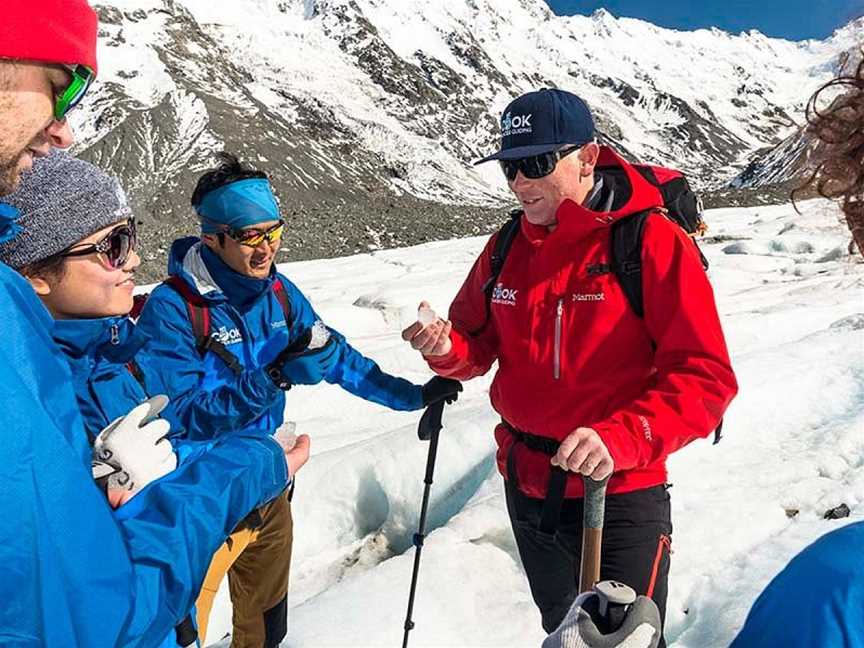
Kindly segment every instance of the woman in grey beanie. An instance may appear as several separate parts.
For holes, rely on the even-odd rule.
[[[26,276],[55,320],[125,315],[132,309],[133,275],[141,260],[135,251],[136,239],[135,223],[123,192],[117,180],[88,163],[56,150],[52,155],[36,161],[33,169],[24,176],[18,190],[4,200],[21,212],[17,224],[23,229],[16,238],[0,245],[0,260]]]

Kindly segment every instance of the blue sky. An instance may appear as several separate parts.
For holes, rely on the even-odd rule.
[[[685,30],[714,26],[733,33],[756,29],[769,36],[798,40],[810,38],[823,39],[850,20],[864,14],[864,0],[655,0],[545,0],[557,14],[590,14],[601,6],[615,15],[642,19],[664,27]]]

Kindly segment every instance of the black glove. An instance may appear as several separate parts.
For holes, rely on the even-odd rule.
[[[452,379],[435,376],[428,381],[422,388],[422,394],[423,406],[426,407],[444,400],[449,404],[455,402],[458,398],[458,394],[463,388],[460,382]]]
[[[307,330],[285,348],[266,368],[267,374],[279,388],[287,391],[294,384],[312,385],[321,382],[332,368],[338,358],[338,347],[335,336],[331,336],[324,346],[311,350],[307,348],[311,338],[311,330]]]

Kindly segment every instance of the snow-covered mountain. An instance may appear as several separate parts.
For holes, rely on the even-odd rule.
[[[803,123],[778,144],[758,152],[743,171],[730,182],[730,187],[761,187],[803,177],[812,166],[811,161],[819,156],[820,148]],[[854,71],[860,63],[864,52],[864,18],[859,18],[848,25],[845,31],[853,30],[857,35],[857,40],[849,50],[841,53],[840,59],[844,70]],[[840,86],[836,91],[827,90],[819,93],[819,101],[816,110],[824,111],[844,86]]]
[[[591,16],[557,17],[542,0],[239,0],[114,0],[97,7],[100,15],[100,81],[76,119],[82,154],[121,175],[146,223],[145,235],[159,244],[190,225],[187,201],[195,178],[216,150],[227,148],[259,163],[273,175],[286,215],[295,219],[286,248],[296,257],[343,253],[487,231],[501,216],[490,210],[506,201],[506,189],[495,164],[472,168],[471,162],[495,147],[498,113],[514,95],[546,85],[577,91],[593,107],[603,139],[634,157],[682,167],[703,187],[727,182],[755,151],[776,145],[796,127],[808,94],[833,73],[837,56],[860,37],[860,25],[851,24],[827,40],[792,43],[751,32],[735,36],[716,30],[677,32],[599,10]],[[151,246],[149,257],[160,257],[164,251]]]

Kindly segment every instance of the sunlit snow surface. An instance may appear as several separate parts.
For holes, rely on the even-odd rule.
[[[708,211],[710,243],[703,243],[741,390],[726,417],[724,440],[717,446],[698,440],[669,461],[674,526],[667,634],[671,646],[697,648],[728,645],[757,594],[790,557],[821,534],[864,516],[864,265],[846,254],[848,236],[835,208],[824,201],[800,204],[801,216],[790,205]],[[410,538],[418,523],[427,448],[416,436],[417,413],[393,413],[328,385],[290,391],[285,416],[312,437],[312,458],[299,475],[294,502],[295,542],[291,580],[289,636],[282,646],[400,646],[414,553]],[[460,401],[446,411],[432,494],[428,536],[422,556],[411,646],[538,646],[544,637],[515,548],[504,505],[501,479],[494,467],[492,429],[497,420],[488,403],[489,377],[469,382]],[[280,269],[305,291],[322,317],[387,370],[420,382],[431,376],[420,357],[398,337],[400,329],[415,320],[419,301],[425,298],[438,313],[444,313],[485,239],[472,238],[339,259],[287,264]],[[214,608],[207,645],[227,647],[231,613],[225,582]],[[824,510],[846,502],[853,513],[848,520],[824,521]]]

